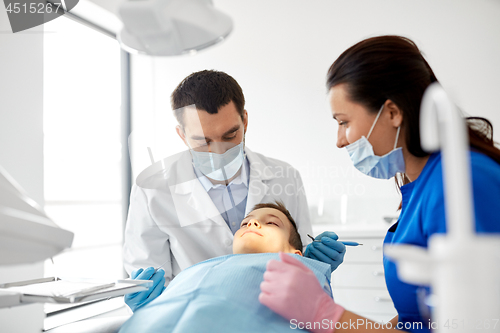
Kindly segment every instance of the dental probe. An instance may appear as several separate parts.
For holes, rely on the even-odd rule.
[[[340,242],[347,246],[355,246],[362,245],[364,244],[352,241],[338,241]],[[317,242],[321,242],[321,240],[317,240],[312,236],[308,234],[306,235],[311,238],[313,241]]]

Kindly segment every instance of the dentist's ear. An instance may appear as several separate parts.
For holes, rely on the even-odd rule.
[[[246,110],[244,110],[243,122],[244,124],[244,132],[245,134],[247,130],[248,120],[248,114]]]
[[[397,128],[401,126],[403,121],[403,113],[396,103],[389,99],[385,103],[384,107],[388,112],[390,116],[390,121],[395,128]]]

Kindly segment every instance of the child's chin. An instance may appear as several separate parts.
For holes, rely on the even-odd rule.
[[[271,252],[256,246],[252,246],[252,244],[245,244],[245,245],[234,248],[233,253],[236,254],[242,254],[261,253],[266,253]]]

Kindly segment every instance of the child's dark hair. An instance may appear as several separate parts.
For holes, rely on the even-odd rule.
[[[293,218],[290,213],[287,209],[282,201],[277,200],[273,203],[261,203],[254,206],[252,210],[264,208],[272,208],[278,210],[284,214],[290,222],[292,226],[290,233],[289,242],[291,246],[297,250],[302,251],[303,249],[303,245],[300,236],[298,232],[297,226]]]

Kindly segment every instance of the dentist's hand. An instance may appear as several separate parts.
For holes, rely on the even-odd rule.
[[[315,237],[316,240],[321,240],[321,242],[313,242],[307,246],[303,256],[320,261],[325,263],[330,264],[332,273],[343,261],[346,250],[345,245],[337,241],[338,237],[336,233],[327,231],[326,231]]]
[[[260,286],[261,292],[259,296],[259,301],[280,315],[291,321],[293,319],[304,324],[311,323],[314,328],[310,332],[331,332],[343,314],[345,309],[341,306],[336,304],[322,288],[314,273],[307,267],[299,261],[291,256],[280,252],[279,255],[282,261],[270,260],[267,264],[267,269],[264,275],[264,280]],[[318,321],[322,327],[318,328],[313,324]]]
[[[165,272],[163,269],[159,269],[155,274],[155,270],[153,267],[149,267],[144,270],[141,268],[132,272],[131,279],[138,280],[153,280],[153,286],[148,289],[144,291],[139,292],[130,294],[126,294],[124,297],[125,303],[129,306],[131,310],[135,312],[139,308],[148,303],[160,295],[164,291],[165,278],[164,276]]]

